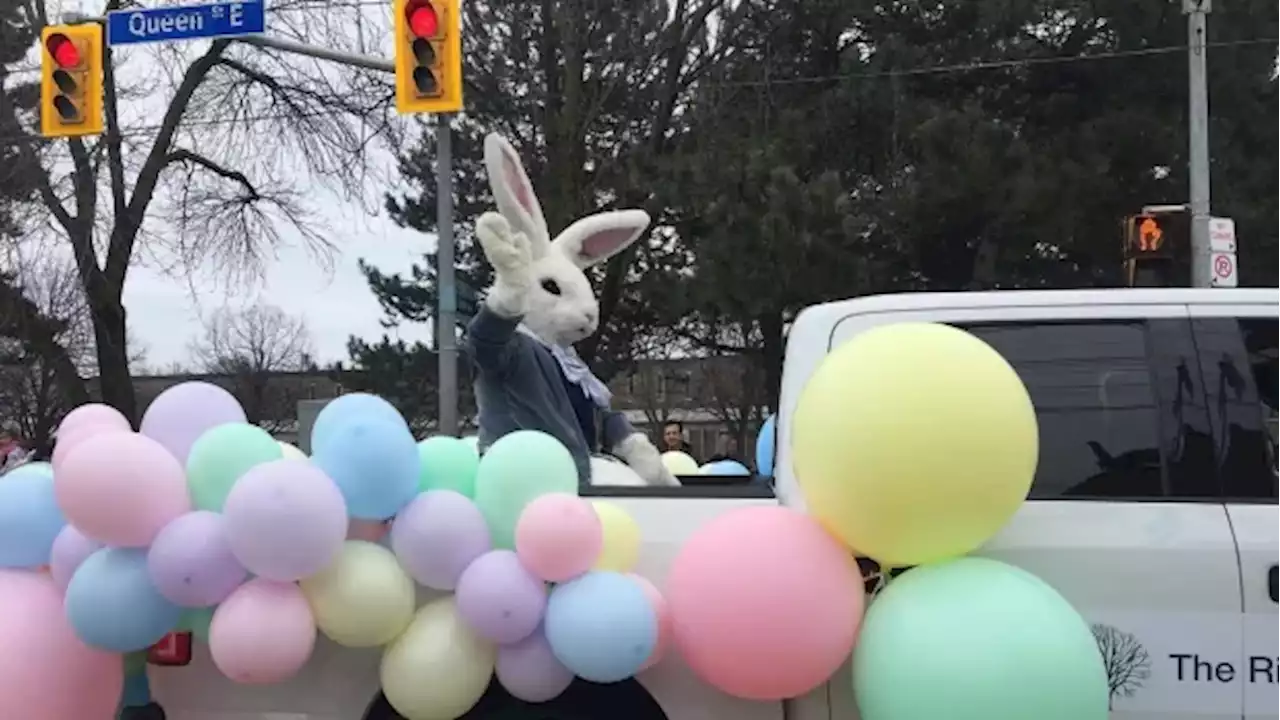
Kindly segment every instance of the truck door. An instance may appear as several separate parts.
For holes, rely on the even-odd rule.
[[[1210,415],[1214,430],[1216,461],[1237,550],[1243,597],[1241,622],[1244,641],[1238,665],[1245,718],[1277,718],[1278,647],[1277,558],[1280,553],[1280,510],[1277,506],[1276,443],[1277,401],[1277,310],[1275,305],[1207,306],[1192,306],[1193,327],[1209,396]]]
[[[1217,483],[1207,404],[1185,304],[1096,304],[985,308],[957,307],[954,301],[949,307],[849,317],[836,325],[832,346],[873,325],[909,321],[943,322],[964,328],[991,344],[1017,371],[1030,392],[1039,420],[1040,460],[1029,501],[981,553],[1025,567],[1056,587],[1089,621],[1107,666],[1113,720],[1240,720],[1243,700],[1235,673],[1242,652],[1241,599],[1235,545]],[[843,676],[828,689],[833,718],[857,718],[847,680]]]

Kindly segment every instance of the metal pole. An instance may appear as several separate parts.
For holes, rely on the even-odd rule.
[[[1209,235],[1210,207],[1210,173],[1208,135],[1208,95],[1206,65],[1207,57],[1207,15],[1211,9],[1211,0],[1183,0],[1183,11],[1188,17],[1189,143],[1189,181],[1191,220],[1192,287],[1212,287],[1211,251]]]
[[[286,52],[335,62],[341,64],[380,72],[395,73],[394,61],[380,58],[338,51],[323,47],[311,45],[287,39],[262,35],[235,36],[236,41],[258,46],[272,48]]]
[[[437,278],[438,308],[436,323],[439,370],[439,432],[445,435],[458,436],[458,351],[456,341],[456,315],[457,301],[454,262],[451,127],[452,114],[439,114],[436,121],[437,223]]]

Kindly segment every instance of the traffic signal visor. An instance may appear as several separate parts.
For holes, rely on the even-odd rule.
[[[101,134],[103,130],[102,85],[102,63],[103,39],[101,26],[94,22],[80,25],[46,27],[42,33],[41,133],[45,137],[69,137]]]
[[[461,65],[460,8],[458,0],[395,0],[397,109],[402,113],[456,112],[462,109]]]

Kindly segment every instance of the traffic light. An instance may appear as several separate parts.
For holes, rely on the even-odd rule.
[[[396,107],[401,114],[459,112],[462,108],[461,46],[461,24],[459,0],[395,0],[394,14],[396,38]]]
[[[103,36],[101,26],[95,23],[47,27],[42,32],[41,135],[50,138],[94,135],[103,133],[102,82]]]

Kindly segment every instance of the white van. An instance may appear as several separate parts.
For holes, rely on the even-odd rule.
[[[671,561],[689,535],[719,513],[751,504],[805,505],[790,467],[788,433],[799,392],[825,355],[836,345],[875,325],[907,321],[945,322],[970,330],[1001,352],[1019,372],[1038,409],[1042,457],[1029,502],[983,553],[1024,566],[1057,587],[1092,623],[1112,681],[1112,718],[1130,720],[1277,718],[1277,558],[1280,553],[1276,464],[1277,333],[1280,295],[1276,290],[1133,289],[1127,290],[904,294],[863,298],[811,307],[797,317],[788,339],[779,412],[776,493],[760,485],[592,489],[626,507],[642,526],[645,544],[638,570],[661,586]],[[172,720],[396,720],[377,693],[377,652],[341,650],[323,641],[305,671],[290,683],[258,688],[232,685],[213,669],[202,647],[190,667],[152,670],[155,692]],[[467,720],[531,719],[686,720],[857,720],[847,669],[811,695],[785,703],[753,703],[726,697],[698,681],[674,656],[632,681],[601,687],[580,681],[552,704],[524,706],[493,686]]]

